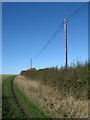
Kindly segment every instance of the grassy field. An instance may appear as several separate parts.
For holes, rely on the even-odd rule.
[[[17,75],[3,75],[2,78],[2,85],[3,91],[2,89],[3,103],[3,119],[6,118],[23,118],[25,117],[18,106],[17,106],[15,98],[13,96],[11,85],[12,80],[15,78],[13,85],[13,88],[18,101],[24,110],[27,114],[28,118],[74,118],[88,118],[88,92],[89,88],[88,84],[88,80],[90,77],[89,71],[88,68],[90,65],[90,63],[86,63],[88,62],[81,64],[82,63],[72,64],[74,65],[68,67],[67,69],[64,67],[59,68],[55,67],[43,69],[38,70],[34,69],[23,71],[16,78],[15,76]]]
[[[0,74],[0,76],[3,76],[1,78],[3,79],[1,80],[6,80],[11,76],[17,76],[14,74]]]

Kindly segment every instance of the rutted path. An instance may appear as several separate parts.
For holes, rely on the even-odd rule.
[[[15,76],[12,76],[7,79],[8,80],[3,81],[3,86],[2,90],[3,88],[2,100],[3,104],[2,102],[2,113],[3,111],[2,117],[5,118],[28,118],[28,116],[26,112],[25,112],[23,107],[21,105],[16,95],[13,87],[13,83]]]
[[[29,117],[26,112],[25,112],[23,107],[21,106],[20,102],[17,97],[14,90],[13,85],[13,83],[14,79],[12,79],[11,83],[11,87],[14,99],[15,99],[17,105],[24,116],[24,118],[28,118]]]

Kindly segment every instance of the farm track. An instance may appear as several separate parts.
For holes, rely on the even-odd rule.
[[[8,84],[4,84],[4,89],[3,87],[4,91],[6,87],[8,87],[10,91],[10,93],[8,90],[8,95],[4,95],[3,93],[2,99],[3,101],[2,100],[3,103],[3,107],[2,105],[3,109],[2,108],[3,112],[2,110],[3,113],[2,120],[6,118],[10,118],[8,119],[15,118],[20,118],[25,119],[30,117],[32,115],[29,116],[26,111],[25,111],[23,106],[21,105],[20,101],[17,96],[15,92],[14,85],[14,76],[13,78],[9,78],[4,81],[9,81],[9,87]],[[11,103],[13,102],[14,104],[14,106],[13,105],[8,102],[13,101]],[[15,105],[17,107],[14,107]],[[7,90],[6,91],[7,93]]]
[[[14,79],[12,79],[11,84],[11,89],[13,94],[14,100],[15,98],[16,103],[19,108],[21,112],[24,116],[24,118],[29,118],[27,114],[24,110],[25,109],[21,106],[20,102],[17,97],[14,90],[13,85]]]

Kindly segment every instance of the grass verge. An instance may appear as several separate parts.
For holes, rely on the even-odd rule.
[[[32,99],[32,101],[40,106],[41,107],[37,107],[44,111],[44,113],[48,111],[48,113],[51,117],[52,118],[87,118],[88,116],[88,100],[83,100],[77,99],[77,101],[74,97],[70,96],[66,95],[68,96],[62,96],[64,95],[60,92],[54,90],[53,88],[46,85],[43,85],[37,81],[36,83],[36,81],[32,81],[28,80],[24,77],[19,75],[19,76],[16,77],[14,82],[16,83],[22,93],[24,93],[31,102]]]
[[[49,116],[43,113],[41,109],[39,109],[39,106],[35,104],[32,100],[28,100],[28,99],[23,93],[22,91],[21,93],[21,91],[17,85],[15,84],[17,83],[14,83],[14,87],[15,93],[20,102],[23,106],[25,110],[26,112],[27,110],[27,114],[28,114],[30,118],[45,118],[49,117]]]

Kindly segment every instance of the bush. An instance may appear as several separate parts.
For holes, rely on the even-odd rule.
[[[73,96],[77,99],[79,98],[84,99],[88,99],[88,81],[89,73],[90,71],[88,69],[90,65],[90,63],[86,62],[81,64],[82,63],[77,62],[76,66],[75,64],[74,64],[70,66],[67,67],[69,68],[62,67],[59,69],[56,67],[49,68],[37,70],[31,70],[33,69],[29,70],[23,71],[19,74],[26,76],[25,77],[33,79],[31,80],[36,80],[42,83],[54,88],[56,90],[61,91],[64,95],[68,95],[68,94]]]

